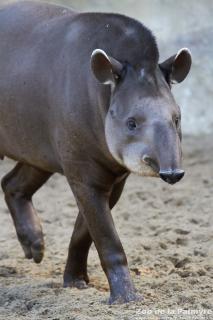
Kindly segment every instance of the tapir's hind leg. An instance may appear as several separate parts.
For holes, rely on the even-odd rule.
[[[52,174],[24,164],[18,163],[13,170],[6,175],[2,180],[2,188],[5,195],[5,199],[12,216],[16,230],[18,238],[23,248],[26,257],[29,259],[33,258],[36,263],[38,263],[42,261],[44,250],[44,243],[42,230],[39,219],[32,203],[32,196],[47,180]]]
[[[69,247],[68,256],[64,274],[64,287],[76,287],[80,289],[86,288],[89,280],[87,273],[87,260],[89,249],[92,243],[92,239],[88,231],[86,223],[83,217],[80,212],[77,218],[72,236]],[[115,205],[119,199],[123,189],[126,179],[117,184],[115,186],[110,197],[109,202],[110,209],[112,209]]]

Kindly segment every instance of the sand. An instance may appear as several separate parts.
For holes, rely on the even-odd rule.
[[[156,178],[144,178],[133,175],[129,178],[121,198],[113,212],[115,223],[126,252],[132,277],[137,289],[144,298],[142,302],[108,306],[107,301],[109,294],[106,278],[101,268],[94,245],[90,251],[88,269],[91,282],[89,288],[84,290],[72,289],[63,289],[62,284],[62,278],[69,242],[77,212],[77,208],[73,197],[65,178],[55,174],[34,197],[34,203],[39,213],[45,235],[46,249],[45,256],[41,264],[37,265],[31,261],[25,259],[21,248],[18,242],[9,212],[3,199],[3,193],[0,194],[0,319],[29,319],[80,320],[95,319],[100,320],[107,319],[147,319],[151,320],[182,319],[213,319],[213,180],[213,141],[211,136],[184,137],[184,166],[186,170],[186,175],[183,180],[174,186],[170,186]],[[1,177],[15,165],[9,160],[4,160],[0,165]],[[198,315],[186,314],[192,312],[195,308],[199,311]]]

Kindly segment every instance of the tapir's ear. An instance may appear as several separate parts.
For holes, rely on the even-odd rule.
[[[159,65],[165,76],[168,83],[179,83],[183,81],[186,77],[188,74],[190,70],[192,61],[190,51],[186,48],[182,48],[184,49],[180,49],[176,55],[174,55]]]
[[[121,63],[115,59],[107,55],[104,50],[98,49],[97,49],[92,52],[91,59],[91,67],[94,74],[98,81],[104,84],[114,84],[116,80],[120,75],[123,67]]]

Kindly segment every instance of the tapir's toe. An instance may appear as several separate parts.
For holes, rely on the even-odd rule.
[[[27,246],[22,244],[22,247],[26,258],[28,259],[32,259],[33,258],[31,250],[31,247]]]
[[[25,256],[28,259],[33,259],[35,263],[39,263],[42,261],[44,254],[44,244],[43,240],[39,239],[31,243],[25,244],[27,243],[21,243],[23,250],[24,250]]]
[[[69,275],[64,275],[64,282],[63,287],[66,288],[70,287],[71,288],[84,289],[88,288],[89,279],[88,276],[83,277],[73,277]]]
[[[123,295],[115,296],[112,295],[112,293],[109,299],[109,304],[123,304],[131,302],[140,302],[144,300],[142,295],[139,294],[134,292],[128,292]]]
[[[36,241],[32,244],[31,249],[32,254],[33,258],[36,263],[40,263],[42,261],[44,254],[44,244],[43,240],[40,240],[40,239]]]

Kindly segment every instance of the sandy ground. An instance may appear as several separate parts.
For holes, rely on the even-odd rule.
[[[75,289],[62,289],[62,276],[66,258],[69,240],[77,213],[77,208],[72,194],[64,177],[56,175],[36,194],[34,201],[36,207],[42,220],[46,243],[46,253],[43,261],[39,266],[24,258],[22,250],[17,240],[11,218],[7,209],[1,192],[0,207],[0,319],[52,319],[56,320],[119,319],[127,320],[132,319],[213,319],[213,313],[213,196],[213,141],[211,136],[194,138],[185,137],[184,147],[186,176],[180,183],[174,186],[170,186],[155,178],[143,178],[135,176],[130,177],[120,200],[113,212],[115,222],[127,255],[132,276],[138,291],[144,296],[144,301],[120,306],[110,306],[106,304],[109,294],[105,276],[100,267],[98,258],[94,246],[90,252],[88,269],[91,280],[90,288],[82,291]],[[13,165],[12,161],[6,160],[0,163],[1,176],[8,172]],[[184,309],[199,309],[207,315],[191,316],[184,314]]]

